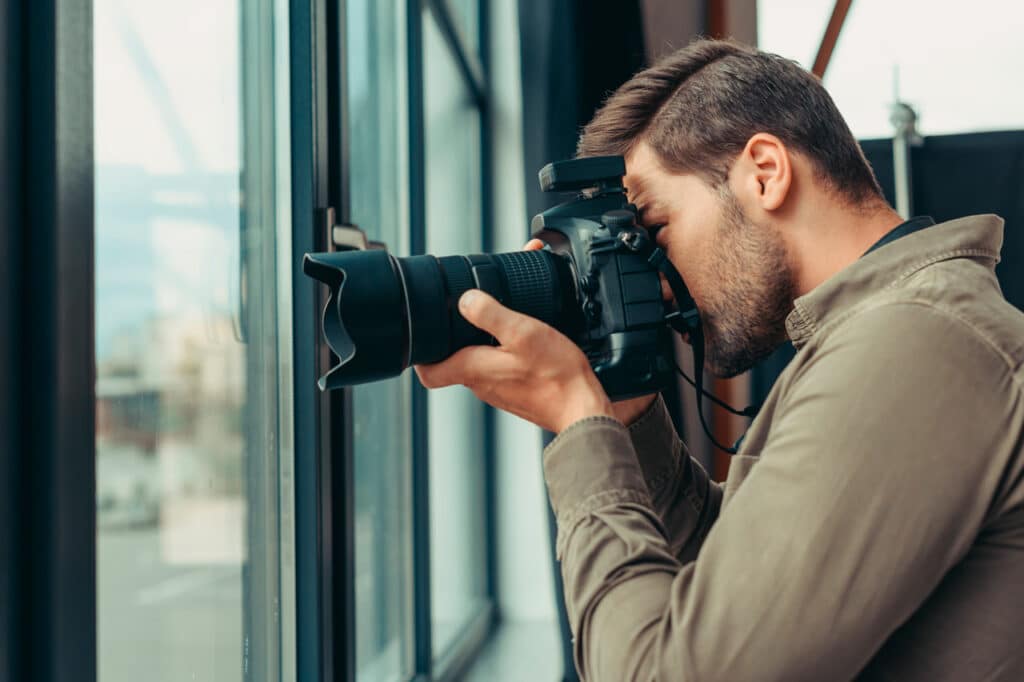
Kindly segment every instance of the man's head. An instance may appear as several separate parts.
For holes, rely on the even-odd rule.
[[[652,229],[689,286],[702,312],[707,340],[707,359],[713,373],[730,377],[747,369],[785,339],[784,320],[804,281],[800,232],[817,213],[822,220],[837,210],[860,215],[885,206],[882,192],[859,146],[820,81],[789,60],[730,42],[700,40],[674,53],[633,77],[610,97],[582,132],[577,156],[625,155],[629,198],[642,210],[641,221]]]

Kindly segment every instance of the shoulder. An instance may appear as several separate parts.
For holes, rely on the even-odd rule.
[[[888,298],[882,297],[853,311],[822,334],[817,344],[817,355],[840,354],[849,361],[871,360],[876,364],[907,363],[911,365],[927,365],[937,369],[945,367],[1013,373],[1020,361],[992,336],[990,328],[962,310],[925,298],[900,296]]]
[[[987,333],[955,309],[912,297],[876,301],[860,308],[820,333],[798,357],[799,362],[789,383],[789,399],[830,396],[836,403],[884,418],[907,413],[910,405],[928,405],[928,409],[917,408],[917,414],[930,420],[945,410],[960,410],[979,415],[986,411],[1001,412],[1021,393],[1020,362],[992,339]]]

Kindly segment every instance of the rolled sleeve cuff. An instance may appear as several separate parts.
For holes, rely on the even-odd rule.
[[[669,482],[679,474],[682,457],[682,443],[675,430],[663,398],[659,395],[646,412],[630,425],[628,431],[645,481],[651,496],[656,498]]]
[[[603,506],[624,502],[638,503],[650,507],[650,499],[641,469],[638,464],[629,432],[622,424],[613,418],[601,416],[580,420],[563,431],[544,450],[544,471],[550,498],[558,522],[560,535],[570,530],[576,520]]]

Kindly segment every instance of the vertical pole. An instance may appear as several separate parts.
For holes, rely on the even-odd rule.
[[[890,120],[894,127],[893,148],[895,203],[897,212],[906,220],[913,215],[912,185],[911,146],[921,143],[916,128],[917,117],[914,110],[904,102],[896,101],[892,107]]]

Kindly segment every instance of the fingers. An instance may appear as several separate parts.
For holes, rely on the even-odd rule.
[[[512,310],[502,305],[490,295],[478,289],[472,289],[465,292],[459,299],[459,310],[465,319],[478,328],[493,335],[502,346],[516,346],[519,339],[540,324],[537,320]]]
[[[473,386],[487,383],[507,374],[513,368],[515,358],[504,352],[495,348],[486,346],[469,346],[460,350],[445,360],[438,363],[426,365],[418,365],[414,368],[423,386],[429,389],[438,388],[459,384]]]
[[[539,250],[543,248],[545,244],[542,240],[536,238],[529,240],[523,248],[526,251]]]

